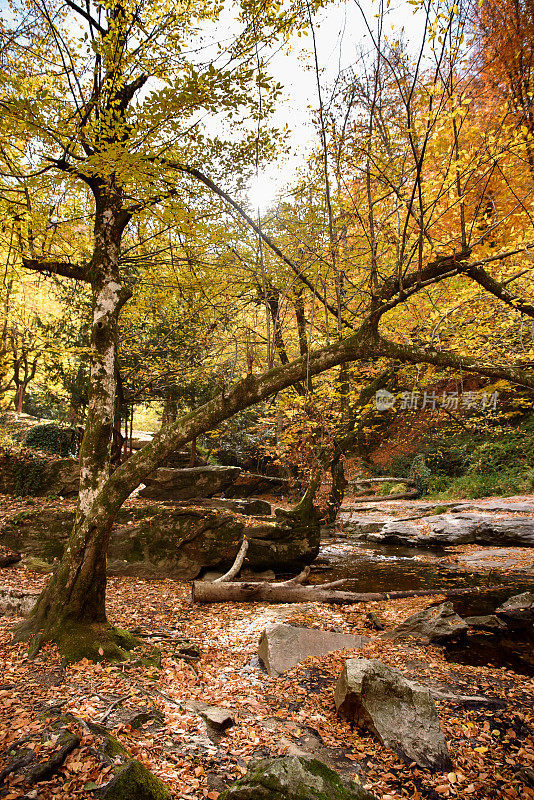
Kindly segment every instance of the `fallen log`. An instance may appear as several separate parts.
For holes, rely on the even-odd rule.
[[[321,602],[333,604],[349,604],[415,597],[440,596],[451,597],[500,589],[503,586],[489,586],[452,589],[439,588],[420,590],[365,593],[358,593],[334,589],[334,587],[345,581],[336,581],[330,584],[302,586],[297,578],[283,583],[255,582],[225,582],[221,583],[198,581],[192,582],[192,601],[199,603],[241,602],[290,603],[313,602]]]

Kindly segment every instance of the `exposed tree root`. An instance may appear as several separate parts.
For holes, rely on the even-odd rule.
[[[52,630],[39,630],[38,620],[31,617],[15,627],[14,641],[29,641],[29,656],[33,657],[46,642],[51,642],[57,645],[59,652],[70,662],[75,662],[85,658],[94,662],[105,661],[124,661],[130,658],[129,651],[140,644],[139,640],[132,634],[125,630],[114,627],[108,623],[100,623],[84,624],[70,620],[66,620]]]

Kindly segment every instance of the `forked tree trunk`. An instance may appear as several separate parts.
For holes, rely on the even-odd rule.
[[[120,201],[105,195],[97,204],[95,227],[95,250],[90,267],[93,293],[93,315],[91,339],[91,359],[88,410],[80,453],[80,487],[74,528],[58,570],[54,573],[27,621],[18,627],[17,638],[27,638],[39,632],[38,646],[44,640],[55,640],[66,656],[74,658],[79,654],[121,656],[117,638],[107,622],[105,606],[106,584],[106,553],[117,508],[106,508],[102,501],[102,491],[109,478],[115,412],[117,333],[118,316],[124,300],[118,269],[121,236],[124,225],[120,211]]]

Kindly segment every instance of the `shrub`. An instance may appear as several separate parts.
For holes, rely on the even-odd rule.
[[[79,445],[77,432],[75,428],[63,426],[55,423],[38,425],[30,429],[27,434],[25,440],[25,445],[40,450],[64,457],[71,455],[75,455],[78,451]]]

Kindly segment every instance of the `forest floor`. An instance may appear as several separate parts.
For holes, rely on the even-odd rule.
[[[335,607],[320,604],[290,605],[241,604],[191,605],[189,585],[172,580],[151,581],[132,578],[110,578],[107,604],[111,623],[141,633],[148,651],[157,646],[163,657],[161,670],[134,663],[106,665],[84,661],[66,665],[52,646],[45,646],[33,660],[27,657],[24,645],[11,645],[12,616],[0,618],[0,752],[24,736],[28,746],[41,749],[42,710],[57,704],[80,719],[96,721],[105,713],[116,737],[183,800],[216,800],[220,790],[242,775],[252,757],[311,750],[342,772],[362,782],[383,799],[437,800],[446,797],[533,800],[534,789],[526,784],[521,769],[534,768],[534,679],[515,671],[491,665],[474,666],[447,661],[443,648],[381,640],[366,627],[366,613],[372,608],[389,626],[436,601],[440,596]],[[455,768],[447,774],[433,774],[403,762],[368,734],[361,734],[335,715],[333,688],[347,656],[375,657],[427,685],[466,695],[481,695],[493,702],[487,707],[469,708],[442,700],[436,704]],[[279,620],[371,636],[371,642],[361,651],[345,651],[305,661],[280,677],[269,677],[260,670],[256,657],[259,636],[266,623]],[[40,800],[90,797],[84,787],[90,780],[98,784],[106,781],[106,772],[94,757],[94,738],[80,727],[81,743],[49,781],[39,783],[30,797]],[[223,734],[210,734],[203,719],[188,706],[190,700],[231,709],[236,723]],[[48,578],[15,566],[2,570],[2,583],[19,589],[39,591]],[[159,709],[165,722],[148,722],[137,731],[120,722],[120,712],[134,708]],[[201,656],[192,662],[176,655],[183,638],[199,645]],[[21,798],[21,789],[7,780],[4,787],[6,800]]]

